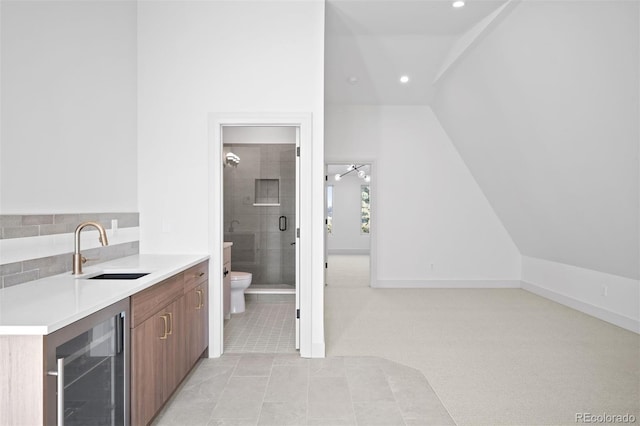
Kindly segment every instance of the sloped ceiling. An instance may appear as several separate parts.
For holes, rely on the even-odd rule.
[[[507,0],[469,0],[464,8],[456,9],[452,7],[452,0],[327,0],[326,11],[325,67],[325,100],[328,104],[427,105],[434,95],[432,83],[456,39],[493,11],[501,6]],[[409,84],[401,85],[398,78],[402,75],[410,76]]]
[[[578,2],[525,0],[453,66],[439,82],[432,107],[463,158],[516,243],[522,254],[636,279],[640,278],[639,221],[639,97],[639,3],[618,0]]]

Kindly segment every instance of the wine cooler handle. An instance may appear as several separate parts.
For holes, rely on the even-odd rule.
[[[57,358],[57,364],[56,371],[51,371],[47,372],[47,375],[56,376],[57,402],[57,426],[64,426],[64,415],[65,411],[64,394],[64,358]]]

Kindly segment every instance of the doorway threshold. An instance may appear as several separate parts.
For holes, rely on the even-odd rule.
[[[290,285],[282,284],[275,284],[263,285],[257,284],[259,285],[252,285],[243,292],[246,294],[295,294],[295,287]]]

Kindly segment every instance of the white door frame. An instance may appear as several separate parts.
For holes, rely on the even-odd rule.
[[[290,126],[299,128],[301,154],[299,159],[300,175],[300,190],[297,195],[300,208],[298,219],[301,236],[297,239],[299,282],[300,328],[300,355],[304,357],[324,356],[324,351],[319,355],[312,345],[312,237],[312,154],[312,114],[236,113],[211,113],[208,119],[209,127],[209,250],[211,257],[209,265],[210,288],[209,297],[210,316],[209,323],[209,357],[214,358],[222,356],[224,345],[223,281],[222,276],[223,254],[222,244],[223,240],[223,155],[222,126]]]
[[[376,214],[377,200],[375,191],[377,175],[375,174],[376,168],[375,160],[355,160],[352,158],[347,160],[341,159],[335,159],[325,159],[325,164],[324,168],[326,176],[328,165],[343,165],[347,166],[354,163],[359,164],[365,164],[370,166],[372,179],[369,183],[370,191],[370,245],[369,250],[370,276],[369,287],[377,287],[377,230],[375,222],[377,218]],[[326,217],[327,206],[326,191],[326,185],[331,184],[330,181],[325,184],[325,193],[324,212]],[[328,248],[325,246],[325,254],[328,258]],[[323,232],[327,235],[326,225]],[[332,176],[328,176],[329,181]]]

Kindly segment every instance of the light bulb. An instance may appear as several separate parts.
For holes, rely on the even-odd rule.
[[[335,180],[338,181],[342,180],[341,179],[341,175],[340,174],[336,174],[335,176]]]
[[[370,182],[371,180],[371,179],[370,175],[366,175],[364,179],[366,182]]]
[[[409,77],[406,75],[402,75],[399,80],[400,80],[401,83],[405,84],[409,82]]]
[[[453,2],[452,6],[455,8],[460,8],[464,6],[465,4],[465,2],[461,0],[456,0],[458,1]]]
[[[358,171],[358,175],[360,178],[364,178],[366,174],[365,173],[363,170],[359,170],[361,171]]]
[[[347,167],[347,171],[351,171],[355,169],[355,166],[356,165],[352,164]]]

